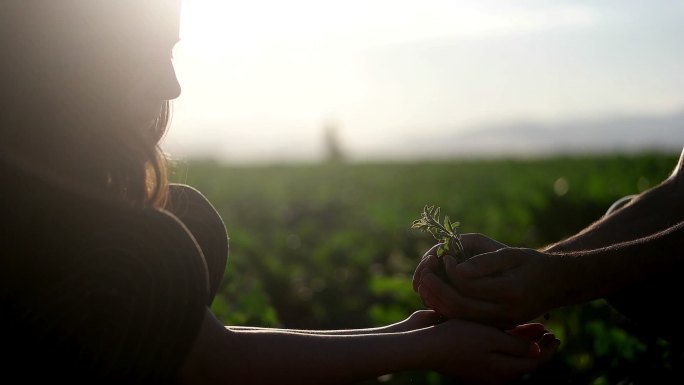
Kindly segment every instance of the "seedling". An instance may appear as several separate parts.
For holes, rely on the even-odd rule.
[[[419,219],[414,220],[411,227],[419,229],[425,232],[429,232],[439,243],[437,254],[444,267],[442,256],[447,255],[454,256],[459,264],[469,258],[466,254],[462,244],[460,235],[457,230],[460,224],[459,222],[452,222],[447,215],[442,221],[440,218],[440,207],[430,206],[426,205]],[[546,321],[550,318],[550,315],[547,311],[543,316]]]
[[[452,222],[449,217],[445,215],[444,220],[440,219],[440,207],[426,205],[419,219],[414,220],[411,227],[429,233],[439,242],[439,246],[437,250],[437,256],[441,258],[444,255],[449,255],[455,258],[459,264],[468,258],[462,245],[460,235],[456,229],[460,226],[460,222]]]

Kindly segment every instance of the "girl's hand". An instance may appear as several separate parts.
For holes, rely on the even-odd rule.
[[[547,363],[559,346],[560,342],[540,324],[524,324],[505,332],[492,327],[460,320],[449,320],[433,327],[433,336],[438,347],[430,355],[429,360],[433,361],[432,366],[445,375],[455,377],[467,384],[503,384],[521,376],[535,371]]]

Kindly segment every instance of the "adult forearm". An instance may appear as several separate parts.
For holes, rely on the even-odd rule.
[[[604,298],[618,293],[626,288],[648,281],[676,270],[681,270],[684,253],[684,221],[665,230],[640,239],[614,244],[606,247],[585,251],[557,253],[565,259],[566,265],[565,271],[567,282],[583,282],[583,285],[567,284],[568,290],[563,300],[564,304],[573,304],[599,298]]]
[[[569,238],[543,248],[542,251],[555,252],[564,252],[596,249],[645,237],[667,229],[684,220],[684,186],[681,180],[670,178],[659,185],[637,196],[626,206],[600,219],[577,234]]]

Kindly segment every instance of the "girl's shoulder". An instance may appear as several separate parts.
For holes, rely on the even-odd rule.
[[[9,201],[0,234],[3,256],[0,262],[1,292],[6,313],[1,323],[3,330],[13,330],[13,335],[7,343],[17,368],[28,362],[52,362],[48,371],[53,378],[84,379],[96,384],[110,380],[125,383],[154,382],[161,378],[173,378],[189,351],[200,326],[208,301],[208,273],[201,249],[182,221],[168,211],[151,208],[138,208],[52,191],[37,192],[32,186],[16,186],[15,191],[26,190]]]

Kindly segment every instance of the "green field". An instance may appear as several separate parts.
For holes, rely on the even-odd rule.
[[[432,245],[432,238],[409,228],[426,204],[441,206],[444,213],[461,222],[461,232],[481,232],[509,245],[539,247],[570,235],[599,218],[616,198],[642,191],[659,183],[671,172],[678,154],[640,154],[524,160],[469,160],[411,163],[387,163],[248,166],[229,166],[208,162],[178,162],[172,180],[196,186],[211,200],[223,217],[230,237],[230,256],[221,293],[213,305],[214,312],[227,324],[275,326],[294,328],[333,328],[366,327],[397,321],[423,306],[411,286],[412,272],[423,253]],[[660,339],[642,334],[601,300],[586,304],[554,310],[546,324],[562,341],[561,348],[548,368],[519,381],[526,384],[619,384],[663,383],[682,362],[680,352]],[[377,383],[396,384],[453,384],[435,373],[416,372],[384,377]]]

